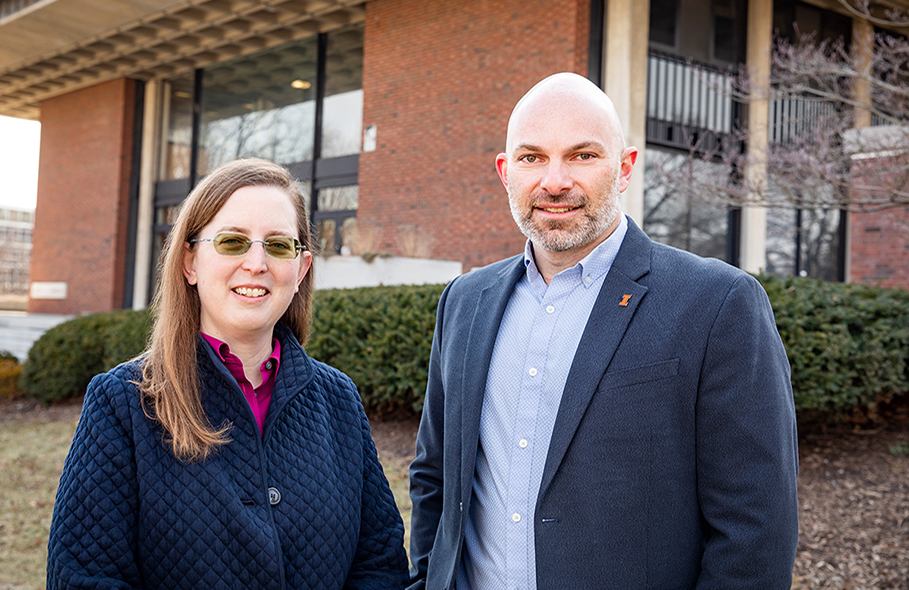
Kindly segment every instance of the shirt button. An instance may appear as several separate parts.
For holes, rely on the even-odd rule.
[[[273,487],[269,487],[268,490],[269,501],[270,505],[274,506],[278,504],[281,500],[281,494],[277,489]]]
[[[554,313],[555,309],[554,306],[550,305],[549,304],[546,308],[546,312],[550,314]]]
[[[530,368],[528,372],[531,377],[536,376],[538,372],[536,368]]]
[[[274,364],[272,360],[268,360],[264,365],[265,369],[269,371],[273,369]]]
[[[528,445],[528,441],[525,439],[521,439],[518,444],[520,448],[526,448]]]
[[[592,282],[592,278],[589,276],[588,276],[584,278],[584,280],[585,284],[589,284]]]
[[[512,518],[513,522],[517,523],[518,522],[522,519],[521,518],[520,514],[516,513],[515,512],[512,516]]]

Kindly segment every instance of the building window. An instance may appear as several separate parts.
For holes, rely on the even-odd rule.
[[[649,41],[667,48],[676,48],[677,44],[676,34],[678,17],[679,0],[651,0],[650,5],[650,26]]]
[[[263,53],[248,56],[205,69],[202,77],[201,115],[197,173],[200,177],[225,162],[244,157],[260,157],[282,163],[312,160],[315,133],[316,99],[317,39],[311,39]]]
[[[727,248],[729,208],[725,204],[710,202],[688,192],[677,192],[670,179],[679,168],[688,165],[688,154],[649,146],[645,153],[644,171],[645,177],[643,229],[653,240],[703,256],[728,260]],[[698,174],[703,176],[704,182],[710,182],[710,175],[725,174],[725,167],[695,160]]]
[[[830,281],[845,281],[844,273],[845,223],[846,215],[838,210],[811,210],[774,208],[768,210],[767,220],[766,255],[766,272],[781,276],[798,276],[815,278]]]
[[[323,107],[321,157],[325,158],[347,156],[360,153],[362,139],[363,103],[362,79],[363,69],[363,29],[353,29],[328,35],[327,41],[326,80]]]
[[[848,17],[829,10],[825,10],[802,2],[774,2],[773,11],[773,26],[775,35],[791,42],[796,42],[800,36],[813,35],[816,41],[830,41],[841,40],[846,43],[850,43],[851,37],[852,20]]]
[[[170,180],[186,178],[190,175],[190,166],[192,143],[193,109],[193,79],[191,75],[172,80],[167,85],[167,95],[165,99],[167,124],[165,141],[163,142],[162,167],[159,177],[163,180]]]
[[[745,57],[746,17],[746,9],[745,0],[713,0],[712,9],[713,24],[712,39],[712,56],[715,61],[732,64],[744,61]]]
[[[180,204],[199,178],[220,164],[241,157],[261,157],[285,165],[299,181],[305,195],[314,226],[325,228],[332,236],[319,237],[328,251],[341,249],[340,228],[356,215],[359,152],[361,148],[363,97],[362,85],[363,59],[363,24],[357,24],[212,66],[166,82],[164,111],[166,122],[159,175],[155,193],[155,253],[159,251]],[[333,221],[331,231],[324,221]]]

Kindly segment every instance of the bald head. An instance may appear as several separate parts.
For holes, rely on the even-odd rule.
[[[610,235],[621,222],[620,194],[627,188],[637,155],[636,148],[626,146],[619,119],[611,100],[592,82],[576,74],[564,73],[548,77],[532,88],[516,105],[509,121],[505,152],[496,156],[496,169],[508,193],[510,210],[518,226],[533,244],[537,265],[547,282],[559,269],[570,268]]]
[[[601,89],[585,77],[572,73],[558,73],[545,78],[530,89],[516,104],[509,120],[506,142],[506,152],[511,153],[518,137],[527,126],[531,126],[542,119],[553,121],[563,120],[567,117],[579,118],[593,129],[599,130],[616,154],[620,154],[625,147],[625,139],[617,113],[611,100]]]

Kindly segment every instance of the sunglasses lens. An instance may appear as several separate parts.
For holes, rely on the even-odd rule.
[[[213,244],[216,252],[223,255],[234,256],[241,255],[245,253],[250,249],[251,243],[246,237],[234,234],[219,234],[213,239]]]
[[[265,249],[268,254],[276,258],[285,259],[291,259],[297,257],[297,251],[294,238],[288,238],[281,237],[277,238],[271,238],[265,241]]]

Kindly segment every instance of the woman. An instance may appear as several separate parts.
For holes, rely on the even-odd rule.
[[[231,161],[209,174],[187,198],[164,247],[155,306],[156,318],[149,350],[139,358],[94,378],[88,388],[80,421],[61,479],[50,532],[47,588],[300,588],[402,588],[407,574],[402,522],[382,471],[355,386],[343,373],[309,358],[303,350],[309,324],[313,286],[311,239],[304,203],[292,177],[281,167],[259,159]]]

